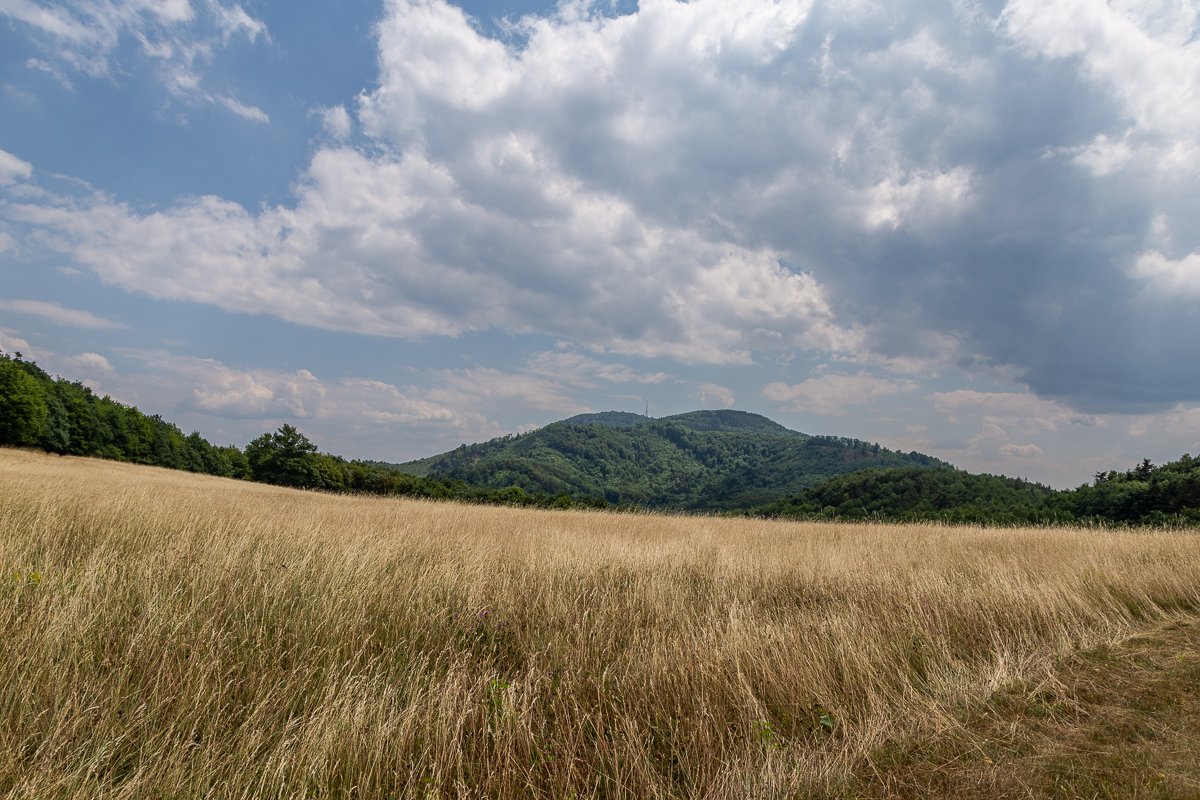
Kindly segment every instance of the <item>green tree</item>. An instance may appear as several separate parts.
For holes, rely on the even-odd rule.
[[[245,480],[251,480],[252,476],[247,458],[243,452],[237,447],[233,445],[228,445],[217,448],[230,467],[229,477]]]
[[[253,480],[272,484],[303,488],[324,488],[316,446],[293,426],[286,424],[273,433],[264,434],[247,445],[245,454]]]
[[[0,444],[19,445],[38,445],[45,434],[49,412],[44,390],[37,380],[31,376],[14,360],[6,356],[0,358]]]
[[[50,384],[46,389],[46,398],[48,413],[46,428],[41,440],[41,445],[46,451],[62,454],[68,451],[70,444],[70,420],[68,410],[62,399],[61,387],[57,384]]]

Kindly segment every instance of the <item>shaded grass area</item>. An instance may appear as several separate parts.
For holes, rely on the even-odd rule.
[[[884,748],[870,757],[870,767],[846,792],[860,798],[1090,798],[1177,800],[1200,797],[1200,622],[1185,616],[1143,633],[1064,659],[1053,673],[1036,682],[1017,681],[960,716],[958,726],[939,735]]]

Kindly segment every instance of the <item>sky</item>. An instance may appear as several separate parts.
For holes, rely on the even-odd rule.
[[[1200,452],[1200,4],[1192,0],[962,0],[886,2],[863,0],[502,0],[498,2],[431,0],[0,0],[0,347],[219,443],[241,444],[284,423],[295,424],[327,453],[400,462],[585,412],[616,409],[662,416],[705,407],[761,413],[804,433],[848,436],[938,456],[969,470],[1024,477],[1066,489],[1096,473]]]

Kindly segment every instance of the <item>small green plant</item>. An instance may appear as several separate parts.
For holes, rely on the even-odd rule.
[[[38,586],[43,580],[44,576],[40,571],[34,570],[21,570],[13,570],[11,583],[17,587],[26,586]]]
[[[485,702],[490,716],[497,716],[502,713],[504,704],[504,692],[511,688],[511,683],[502,680],[498,678],[493,678],[488,684]]]
[[[814,701],[810,708],[815,722],[815,731],[827,735],[831,735],[836,731],[837,723],[834,713],[818,701]]]
[[[760,743],[767,746],[779,746],[778,735],[771,725],[769,721],[764,719],[756,720],[754,728],[756,736]]]

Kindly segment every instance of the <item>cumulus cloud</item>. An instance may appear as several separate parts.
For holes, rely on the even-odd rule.
[[[492,368],[481,367],[461,370],[442,370],[433,372],[434,384],[427,394],[432,401],[459,408],[487,408],[502,404],[516,404],[528,409],[553,412],[564,415],[571,415],[592,410],[567,394],[564,386],[557,381],[531,375],[507,372]]]
[[[204,88],[203,72],[218,50],[237,40],[252,42],[268,36],[265,24],[250,15],[240,4],[214,0],[106,0],[99,2],[72,0],[50,3],[39,0],[0,0],[0,15],[20,24],[43,49],[45,58],[28,60],[27,66],[48,73],[67,89],[74,88],[62,68],[96,78],[115,79],[123,70],[123,63],[138,59],[150,64],[171,94],[218,104],[249,121],[267,122],[266,113],[227,94],[214,93]]]
[[[421,425],[459,430],[477,430],[487,427],[485,418],[466,406],[451,408],[422,396],[421,390],[404,388],[376,380],[357,378],[323,380],[307,369],[288,371],[260,368],[235,368],[215,359],[178,356],[162,351],[131,351],[122,352],[125,356],[171,378],[176,396],[160,399],[180,409],[227,419],[269,420],[286,419],[355,425],[380,430],[390,425]]]
[[[106,357],[97,353],[87,352],[61,359],[62,363],[70,370],[72,377],[79,376],[93,378],[99,375],[108,375],[114,373],[114,369]]]
[[[1192,254],[1200,251],[1200,194],[1195,191],[1200,50],[1191,7],[1094,0],[1010,0],[1002,10],[967,1],[945,8],[892,4],[698,0],[643,2],[635,13],[607,17],[585,2],[513,22],[508,39],[489,38],[458,8],[440,0],[388,0],[378,27],[379,85],[359,97],[354,116],[371,145],[358,149],[342,145],[350,114],[340,105],[322,114],[328,133],[301,177],[293,203],[252,209],[210,196],[146,212],[100,194],[10,203],[2,212],[110,283],[163,298],[186,299],[331,329],[408,338],[493,330],[554,335],[594,353],[668,358],[687,363],[746,364],[808,350],[842,363],[911,365],[932,358],[929,342],[952,341],[956,358],[1011,373],[1038,394],[1085,412],[1166,408],[1200,397],[1200,376],[1184,369],[1197,328],[1191,293]],[[770,385],[773,400],[834,410],[822,397],[883,397],[896,382],[866,374]],[[78,8],[7,1],[8,14],[69,42]],[[159,25],[171,31],[207,9],[180,1]],[[265,35],[226,6],[228,37]],[[1169,291],[1138,293],[1146,282]]]
[[[344,106],[340,105],[322,109],[317,112],[321,119],[323,131],[330,139],[340,142],[346,140],[352,134],[352,122],[349,114]]]
[[[895,381],[878,377],[866,372],[860,372],[852,375],[828,374],[808,379],[796,385],[790,385],[780,382],[771,383],[763,387],[763,396],[779,404],[785,410],[832,416],[844,415],[853,406],[868,404],[903,391],[916,388],[912,381]]]
[[[1131,124],[1131,132],[1145,136],[1145,146],[1155,148],[1163,166],[1170,168],[1195,163],[1200,154],[1200,50],[1195,35],[1200,15],[1193,4],[1161,2],[1105,2],[1101,0],[1058,0],[1049,4],[1038,0],[1010,0],[1001,18],[1011,36],[1043,57],[1054,59],[1078,59],[1086,78],[1110,91]],[[1109,159],[1101,159],[1098,166],[1105,167]]]
[[[1130,272],[1133,276],[1145,282],[1151,290],[1167,296],[1200,297],[1200,252],[1194,252],[1178,260],[1172,260],[1155,249],[1140,256]]]
[[[732,408],[735,404],[735,395],[731,388],[711,383],[704,383],[699,388],[699,397],[702,406],[706,408],[716,407],[725,408]]]
[[[33,349],[29,342],[22,338],[14,331],[4,329],[0,327],[0,350],[9,353],[14,353],[19,352],[26,356],[34,356]]]
[[[190,299],[250,313],[271,313],[293,322],[332,329],[391,336],[451,335],[494,328],[559,335],[602,349],[647,356],[668,355],[687,362],[747,363],[754,347],[777,338],[789,346],[841,351],[853,347],[858,334],[838,324],[819,283],[810,275],[783,268],[774,254],[713,242],[690,230],[665,228],[642,221],[624,200],[533,182],[527,187],[546,203],[545,216],[512,216],[512,208],[464,203],[460,185],[446,169],[416,154],[385,162],[346,148],[318,152],[296,208],[269,208],[257,214],[217,197],[199,198],[163,212],[141,215],[99,194],[70,205],[13,203],[7,212],[14,220],[57,232],[52,243],[112,283],[163,298]]]
[[[1045,455],[1044,451],[1038,446],[1034,444],[1028,444],[1022,445],[1010,443],[1006,443],[999,447],[999,451],[1002,455],[1019,458],[1038,458]]]

